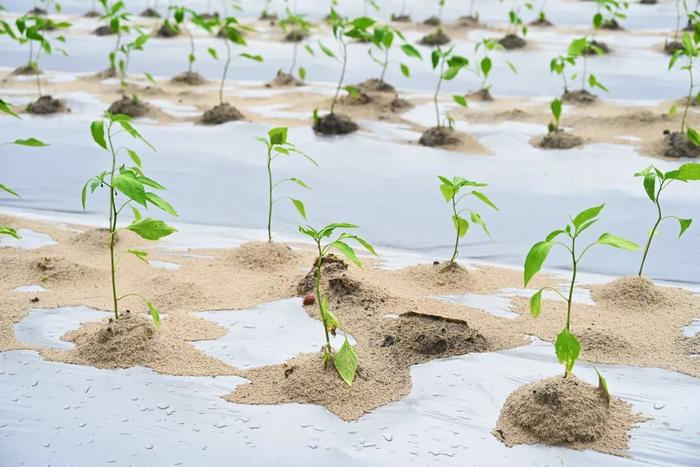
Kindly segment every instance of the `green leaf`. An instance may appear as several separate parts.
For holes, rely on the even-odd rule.
[[[139,139],[149,146],[151,149],[155,150],[155,148],[130,124],[128,120],[122,119],[118,119],[120,120],[116,120],[122,127],[128,133],[133,137]],[[115,116],[118,117],[120,116]]]
[[[626,250],[631,251],[635,251],[639,250],[639,245],[633,242],[612,234],[608,233],[603,233],[600,237],[595,243],[612,246],[617,248]]]
[[[152,192],[146,192],[146,198],[148,202],[156,206],[171,215],[175,216],[179,215],[177,213],[170,203],[161,198],[156,194]]]
[[[142,163],[140,158],[137,154],[137,153],[130,149],[127,149],[127,152],[132,160],[136,166],[140,168],[142,167]]]
[[[494,209],[495,210],[499,210],[499,208],[484,194],[478,191],[473,191],[471,192],[474,196],[488,206]]]
[[[422,59],[422,57],[419,51],[413,46],[409,44],[404,44],[400,47],[404,54],[410,57],[416,58],[418,59]]]
[[[210,56],[216,60],[218,60],[218,55],[216,49],[210,47],[207,49]]]
[[[88,184],[90,184],[91,180],[88,180],[83,187],[81,193],[81,202],[84,212],[86,208],[86,201]]]
[[[577,359],[578,359],[580,352],[580,344],[577,338],[565,328],[557,337],[555,344],[555,349],[557,357],[560,363],[565,364],[566,368],[566,375],[568,376],[571,372]]]
[[[524,285],[526,288],[530,281],[541,269],[554,243],[550,241],[542,241],[533,245],[526,258],[524,268]]]
[[[652,202],[656,202],[656,174],[650,170],[645,176],[643,181],[643,185],[646,192],[648,196]]]
[[[142,182],[137,179],[131,172],[124,172],[115,176],[112,180],[112,186],[117,190],[144,207],[147,207],[146,201],[147,203],[146,193]]]
[[[20,239],[20,237],[16,230],[13,228],[5,226],[0,226],[0,235],[3,235],[10,236],[16,239]]]
[[[611,399],[611,397],[609,391],[608,385],[606,380],[595,366],[594,368],[598,377],[599,390],[601,391],[606,400],[609,406]]]
[[[288,129],[284,127],[272,128],[268,133],[271,145],[281,145],[286,143],[287,137]]]
[[[325,328],[331,335],[335,336],[337,328],[340,326],[340,323],[336,316],[329,309],[326,297],[322,296],[321,300],[319,302],[319,306],[321,318]]]
[[[676,180],[687,181],[700,181],[700,163],[688,163],[679,167],[675,176]]]
[[[442,195],[446,202],[452,200],[456,193],[452,184],[446,184],[444,183],[439,186]]]
[[[697,130],[694,129],[689,127],[687,130],[687,137],[690,142],[696,147],[700,147],[700,135]]]
[[[16,139],[13,143],[13,144],[31,147],[44,147],[49,145],[40,140],[32,137],[31,138],[25,139]]]
[[[492,60],[487,56],[481,60],[480,65],[480,66],[482,73],[485,77],[488,76],[492,68]]]
[[[98,120],[92,122],[90,126],[92,137],[95,142],[101,147],[107,151],[107,144],[105,139],[104,124],[104,120]]]
[[[131,207],[133,216],[135,220],[139,220],[143,217],[142,216],[139,210],[133,206],[129,206]]]
[[[13,116],[17,118],[20,118],[18,114],[13,111],[11,105],[5,101],[1,99],[0,100],[0,111],[6,114]]]
[[[466,98],[462,95],[458,94],[456,94],[452,96],[454,101],[459,105],[466,108],[468,105]]]
[[[464,237],[469,229],[469,225],[468,221],[460,216],[453,215],[452,218],[454,226],[460,238]]]
[[[490,238],[492,238],[486,224],[478,213],[472,211],[470,215],[471,221],[476,224],[480,226],[488,236]]]
[[[337,240],[333,242],[332,241],[331,246],[334,247],[348,259],[358,266],[362,268],[362,263],[357,257],[353,249],[347,244],[340,240]]]
[[[679,218],[678,220],[680,225],[680,228],[679,239],[691,225],[693,221],[692,219],[683,219]]]
[[[307,73],[305,68],[303,67],[299,67],[298,72],[299,78],[303,81],[307,80],[306,79]]]
[[[530,310],[531,316],[535,317],[539,317],[541,314],[541,301],[543,290],[544,289],[540,289],[540,290],[531,296],[530,303]]]
[[[145,219],[136,220],[130,225],[127,228],[147,240],[157,240],[176,232],[176,230],[162,221],[150,218],[143,218]]]
[[[346,336],[344,343],[335,354],[334,359],[334,366],[345,383],[349,386],[351,386],[354,380],[356,374],[358,363],[358,357],[355,349],[350,344]]]
[[[554,239],[565,232],[564,230],[558,229],[560,230],[555,230],[550,233],[546,238],[546,241],[549,242],[553,241]]]
[[[597,217],[604,207],[606,205],[602,204],[603,205],[596,206],[585,210],[581,212],[574,218],[572,222],[574,227],[577,229],[583,224],[588,221]]]
[[[264,60],[262,56],[261,55],[245,53],[241,53],[240,56],[257,62],[262,63]]]
[[[148,259],[148,254],[147,252],[142,250],[128,249],[127,252],[131,254],[140,260],[147,264],[149,264]]]
[[[303,202],[297,199],[290,198],[290,200],[296,209],[305,221],[307,217],[305,209]]]
[[[400,69],[402,74],[407,78],[411,77],[410,76],[410,68],[406,65],[402,63],[400,63]]]
[[[6,185],[0,183],[0,190],[3,191],[4,191],[16,197],[19,197],[19,195],[12,189]]]
[[[151,302],[147,302],[147,306],[149,310],[150,315],[152,316],[154,323],[158,329],[160,326],[160,316],[159,312],[156,308]]]

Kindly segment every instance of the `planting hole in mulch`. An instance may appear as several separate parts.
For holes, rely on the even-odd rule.
[[[461,140],[455,130],[449,127],[443,126],[438,127],[432,127],[425,131],[421,136],[419,140],[419,144],[430,147],[449,146],[459,144]]]
[[[567,90],[562,96],[562,100],[567,103],[583,105],[588,105],[596,103],[598,101],[598,97],[587,90],[583,89],[571,91]]]
[[[671,158],[696,158],[700,157],[700,147],[697,146],[690,141],[685,133],[677,132],[666,132],[664,136],[663,145],[663,156]]]
[[[145,103],[134,96],[130,97],[124,96],[122,98],[112,103],[107,111],[114,115],[121,114],[136,118],[145,116],[149,110],[149,106]]]
[[[177,84],[183,84],[191,86],[196,86],[206,84],[207,80],[202,76],[198,73],[193,71],[187,71],[179,74],[172,78],[170,82]]]
[[[520,37],[515,34],[509,34],[502,38],[498,41],[505,49],[509,50],[513,50],[523,48],[528,44],[524,39]]]
[[[330,113],[318,118],[314,123],[313,128],[315,132],[326,135],[340,135],[349,134],[357,131],[359,127],[349,116],[341,114]]]
[[[445,45],[451,41],[450,37],[446,34],[440,29],[439,29],[433,33],[428,34],[424,36],[420,39],[420,44],[433,47]]]
[[[583,145],[585,141],[581,137],[564,131],[563,129],[548,132],[537,144],[538,147],[549,149],[568,149]]]
[[[27,105],[26,112],[37,115],[45,115],[64,112],[68,112],[69,110],[65,104],[65,102],[59,99],[54,98],[48,94],[40,97],[34,102]]]
[[[226,123],[226,122],[237,121],[244,119],[243,114],[236,108],[227,103],[223,103],[208,110],[202,115],[202,123],[209,125],[216,125]]]

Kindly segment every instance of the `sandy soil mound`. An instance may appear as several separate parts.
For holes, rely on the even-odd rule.
[[[268,242],[253,242],[245,243],[232,250],[229,258],[237,264],[251,270],[274,271],[293,263],[296,262],[299,257],[290,247],[282,243]]]
[[[322,278],[326,280],[326,284],[321,285],[325,286],[329,280],[343,275],[348,269],[347,263],[337,255],[331,253],[324,258],[322,269]],[[315,292],[317,264],[317,258],[316,258],[310,270],[298,283],[296,289],[299,296]]]
[[[264,85],[269,88],[280,87],[285,87],[304,86],[305,83],[292,75],[281,70],[278,70],[275,78],[271,81]]]
[[[485,102],[490,102],[494,100],[489,88],[483,88],[476,91],[470,92],[467,96],[468,99],[480,101]]]
[[[594,301],[603,305],[612,310],[641,311],[649,311],[663,307],[672,306],[681,297],[689,294],[679,289],[663,288],[655,285],[651,280],[637,276],[629,276],[616,279],[607,284],[592,287],[591,294]]]
[[[554,26],[552,22],[545,18],[537,18],[537,19],[530,22],[530,26],[537,27],[550,27]]]
[[[380,346],[381,348],[393,350],[402,364],[409,365],[440,357],[455,355],[461,355],[471,352],[486,352],[489,348],[488,342],[483,335],[469,327],[466,321],[412,312],[406,312],[388,326]]]
[[[338,101],[341,105],[348,106],[357,106],[371,104],[374,100],[368,93],[361,91],[354,94],[347,94],[340,97]]]
[[[202,76],[198,73],[193,71],[187,71],[179,74],[172,78],[170,82],[177,84],[184,84],[192,86],[196,86],[206,84],[207,80]]]
[[[150,8],[147,8],[143,11],[140,14],[141,17],[150,18],[160,18],[161,16],[159,12],[154,9],[149,7]]]
[[[364,81],[355,85],[354,86],[362,92],[369,93],[396,93],[395,87],[390,84],[382,80],[374,78],[372,78]]]
[[[557,376],[520,387],[509,396],[502,409],[494,434],[508,446],[539,443],[585,449],[592,449],[617,454],[628,447],[629,431],[633,425],[641,420],[639,416],[633,415],[629,404],[614,398],[610,401],[601,389],[579,380],[574,375],[567,378]]]
[[[665,134],[663,142],[663,156],[671,158],[695,158],[700,157],[700,147],[696,146],[688,140],[686,134],[679,132],[670,132]]]
[[[598,98],[599,97],[584,89],[579,89],[581,90],[567,91],[562,95],[562,100],[568,103],[584,105],[589,105],[597,102]]]
[[[115,115],[120,114],[127,115],[134,118],[143,117],[148,113],[150,107],[146,103],[134,97],[123,96],[122,98],[112,103],[107,111]]]
[[[110,25],[101,25],[94,30],[94,34],[98,36],[105,36],[117,34],[114,30]]]
[[[102,15],[98,12],[94,10],[90,10],[83,15],[83,17],[88,18],[97,18],[101,16]]]
[[[309,33],[303,30],[299,29],[293,29],[286,34],[284,38],[285,42],[300,42],[306,39],[309,35]]]
[[[180,30],[167,23],[163,23],[157,31],[156,33],[156,37],[161,38],[172,38],[176,37],[180,35]]]
[[[16,68],[12,71],[11,75],[16,76],[27,76],[40,74],[42,73],[40,69],[27,65],[23,65]]]
[[[36,273],[40,282],[74,282],[88,280],[95,280],[99,279],[100,275],[95,269],[71,261],[63,257],[55,256],[48,256],[32,261],[30,266],[32,271]]]
[[[664,50],[667,54],[671,55],[675,52],[684,48],[682,43],[674,40],[675,41],[670,41],[665,43],[664,46]]]
[[[95,252],[107,252],[109,248],[110,238],[110,233],[108,229],[104,228],[93,228],[77,234],[71,238],[70,242],[78,247],[86,249]],[[119,244],[119,234],[117,234],[115,238],[115,244]]]
[[[607,54],[611,52],[611,50],[607,44],[601,41],[593,40],[590,46],[585,49],[583,53],[586,55],[592,55]]]
[[[700,356],[700,334],[692,337],[686,338],[686,347],[689,354],[695,356]]]
[[[430,147],[447,146],[460,144],[461,140],[456,131],[449,127],[442,126],[438,127],[432,127],[425,131],[421,136],[419,140],[419,144]]]
[[[412,21],[411,16],[406,14],[391,14],[391,22],[407,23]]]
[[[405,272],[412,282],[430,289],[440,290],[444,292],[458,292],[463,293],[469,289],[473,281],[468,271],[457,263],[443,262],[444,263],[424,264],[418,265],[406,268]]]
[[[425,25],[432,26],[438,26],[442,23],[441,22],[440,18],[436,16],[431,16],[423,21],[424,26]]]
[[[465,16],[460,16],[457,21],[457,24],[462,27],[477,27],[481,26],[478,15],[467,15]]]
[[[428,34],[424,36],[420,39],[419,43],[423,45],[435,47],[436,46],[440,46],[448,44],[451,40],[449,36],[440,29],[432,33]]]
[[[565,132],[565,131],[561,129],[557,131],[551,131],[541,138],[537,144],[538,147],[549,149],[568,149],[585,144],[583,138],[570,133]]]
[[[327,135],[340,135],[352,133],[358,130],[359,126],[347,116],[342,114],[329,113],[318,118],[313,127],[315,132]]]
[[[27,15],[33,16],[31,15],[40,16],[45,16],[49,13],[44,9],[39,7],[35,7],[33,8],[27,12]]]
[[[577,330],[576,334],[581,344],[582,353],[587,355],[590,354],[623,354],[631,351],[632,345],[623,337],[614,334],[612,330],[608,329],[603,330],[601,329],[589,328],[579,332]]]
[[[69,110],[64,101],[53,97],[49,95],[45,95],[40,97],[34,102],[27,105],[26,112],[37,115],[45,115],[70,111]]]
[[[527,42],[522,38],[514,34],[509,34],[502,38],[498,41],[505,49],[510,50],[518,49],[523,48],[527,45]]]
[[[99,368],[129,368],[154,359],[158,352],[158,347],[155,342],[159,336],[152,321],[138,316],[133,316],[130,312],[126,312],[117,320],[110,318],[108,322],[92,323],[67,334],[63,339],[75,343],[74,353],[77,358],[86,363]]]
[[[202,123],[210,125],[216,125],[226,123],[226,122],[242,120],[244,117],[242,113],[236,108],[227,103],[224,103],[216,106],[208,110],[203,114]]]
[[[605,20],[601,25],[601,29],[607,30],[620,31],[624,30],[625,28],[620,25],[616,19],[612,18],[612,19]]]

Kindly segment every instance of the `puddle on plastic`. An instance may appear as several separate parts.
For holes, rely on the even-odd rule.
[[[454,466],[473,464],[476,455],[481,465],[556,465],[634,465],[640,463],[687,465],[695,463],[700,445],[700,410],[695,402],[700,380],[669,371],[645,368],[600,366],[614,394],[631,402],[635,409],[655,418],[631,432],[630,460],[598,453],[539,446],[506,447],[490,434],[506,396],[519,386],[561,372],[551,345],[537,341],[526,347],[497,353],[465,355],[416,366],[412,369],[413,385],[408,397],[380,408],[354,422],[343,422],[320,406],[306,405],[251,406],[229,403],[220,398],[245,380],[234,377],[201,378],[164,376],[142,367],[113,371],[44,361],[32,351],[13,351],[0,354],[0,396],[10,403],[0,406],[0,449],[7,465],[68,465],[83,466],[140,464],[147,457],[150,465],[201,465],[203,455],[208,465],[318,465],[326,463],[341,466],[449,465]],[[597,379],[591,367],[583,363],[577,365],[576,375],[592,383]]]
[[[27,293],[38,293],[47,291],[48,290],[39,285],[27,285],[23,286],[19,286],[12,290],[16,292]]]
[[[324,343],[323,327],[320,321],[310,318],[303,308],[301,299],[293,298],[269,303],[247,310],[204,312],[196,314],[230,330],[227,335],[218,340],[193,342],[193,345],[206,354],[239,368],[250,368],[281,363],[297,354],[311,352],[318,352]],[[337,349],[343,344],[343,334],[339,331],[335,337],[331,336],[331,345]],[[348,339],[354,346],[355,340],[348,334]]]
[[[33,231],[34,230],[21,228],[16,231],[20,235],[20,239],[16,239],[8,236],[0,236],[0,247],[7,247],[23,249],[38,249],[43,247],[58,244],[52,237],[47,234]]]
[[[696,319],[689,325],[682,328],[683,335],[687,337],[693,337],[699,334],[700,334],[700,319]]]

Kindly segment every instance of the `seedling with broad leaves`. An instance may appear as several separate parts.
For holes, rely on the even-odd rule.
[[[687,96],[684,100],[684,105],[680,128],[680,134],[685,136],[690,143],[696,147],[700,147],[700,133],[695,129],[688,126],[687,123],[688,112],[692,102],[695,85],[694,74],[694,67],[700,54],[700,31],[696,30],[693,34],[687,32],[683,33],[682,42],[683,47],[672,54],[669,62],[668,69],[671,70],[680,59],[684,59],[685,63],[680,68],[688,73],[688,92]],[[671,109],[670,114],[676,114],[676,104]]]
[[[454,263],[457,257],[458,253],[460,239],[466,235],[470,226],[469,220],[464,216],[467,212],[472,223],[480,226],[491,239],[491,235],[486,224],[479,213],[469,208],[461,208],[460,203],[467,197],[472,196],[487,206],[495,210],[499,209],[484,193],[475,189],[489,186],[487,184],[468,180],[459,177],[455,177],[451,180],[442,176],[438,176],[440,183],[439,187],[444,200],[450,204],[452,209],[452,220],[456,233],[454,249],[449,263]]]
[[[478,92],[484,94],[486,101],[491,99],[490,90],[492,86],[489,82],[494,63],[491,53],[495,50],[504,49],[499,41],[489,38],[484,38],[475,45],[474,52],[475,58],[472,70],[481,80],[480,87]],[[513,74],[517,73],[516,67],[507,59],[505,63]]]
[[[148,263],[148,253],[142,250],[130,249],[117,255],[115,249],[118,232],[122,230],[130,230],[145,240],[156,241],[173,233],[177,230],[160,220],[142,216],[139,208],[155,207],[173,216],[178,215],[173,207],[152,190],[165,190],[164,186],[144,174],[140,156],[133,150],[114,141],[114,137],[119,133],[124,133],[154,149],[131,124],[131,118],[125,115],[113,115],[105,112],[104,118],[91,122],[90,130],[94,142],[109,155],[110,163],[107,170],[89,179],[83,187],[81,194],[81,203],[85,211],[88,193],[93,193],[99,188],[107,188],[109,204],[109,238],[111,285],[115,320],[120,318],[119,302],[128,297],[137,297],[143,300],[156,325],[160,324],[160,314],[151,301],[139,294],[130,293],[125,295],[119,295],[117,291],[117,267],[124,255],[131,255],[140,260]],[[133,214],[133,221],[125,227],[119,227],[119,217],[128,206]],[[120,160],[120,156],[124,151],[128,156],[131,166]]]
[[[24,139],[16,139],[13,141],[0,143],[0,146],[15,145],[30,147],[44,147],[49,145],[34,137]],[[16,118],[20,118],[18,114],[14,111],[9,103],[1,99],[0,100],[0,112]],[[20,237],[17,231],[12,227],[0,225],[0,236],[9,236],[19,240]],[[4,192],[16,197],[20,197],[18,193],[7,185],[0,183],[0,192]]]
[[[327,298],[322,294],[321,287],[323,263],[327,255],[333,250],[338,252],[358,266],[362,268],[362,263],[348,242],[353,241],[357,243],[367,251],[376,256],[377,254],[373,246],[365,240],[356,235],[345,231],[359,228],[355,225],[347,223],[334,223],[317,230],[310,226],[300,226],[299,231],[311,238],[316,246],[318,254],[315,265],[316,273],[316,283],[315,288],[320,317],[324,327],[325,341],[323,348],[323,359],[324,367],[332,361],[340,376],[347,385],[351,386],[354,380],[358,364],[358,357],[356,351],[350,344],[346,336],[343,344],[337,352],[333,352],[330,342],[330,334],[334,335],[341,325],[338,319],[329,308]],[[331,238],[336,234],[336,230],[341,232],[332,241]]]
[[[594,29],[597,30],[602,28],[611,29],[621,29],[621,27],[618,23],[618,20],[622,20],[626,18],[626,11],[629,6],[629,2],[617,0],[596,0],[596,12],[593,17],[592,21]]]
[[[596,76],[588,71],[588,61],[586,51],[591,50],[598,54],[604,53],[589,37],[585,36],[579,38],[573,39],[569,46],[565,55],[559,55],[550,61],[550,71],[560,76],[563,82],[563,97],[569,96],[570,90],[569,86],[577,80],[579,72],[573,72],[567,78],[567,69],[576,67],[580,58],[582,64],[580,72],[581,93],[590,95],[586,88],[587,85],[593,88],[598,88],[606,92],[608,91],[607,87],[596,78]]]
[[[431,64],[433,70],[438,70],[438,79],[433,97],[436,119],[436,127],[440,128],[442,125],[441,115],[439,107],[439,97],[442,84],[443,81],[450,81],[456,78],[461,70],[469,66],[469,60],[463,56],[454,54],[454,45],[447,49],[437,48],[431,53]],[[459,105],[466,108],[468,105],[466,98],[459,94],[455,94],[452,99]],[[451,119],[448,115],[447,119],[449,127],[452,127]]]
[[[318,164],[310,157],[301,151],[297,149],[295,145],[288,141],[288,129],[283,127],[270,129],[267,138],[258,137],[258,140],[266,146],[267,152],[268,198],[268,212],[267,223],[268,241],[272,243],[272,221],[273,205],[277,202],[284,199],[290,201],[301,216],[306,220],[306,211],[303,202],[299,199],[288,197],[277,199],[273,198],[273,191],[281,185],[288,183],[293,183],[305,189],[312,189],[302,180],[295,177],[284,178],[277,181],[273,181],[272,163],[275,159],[281,156],[290,156],[296,154],[303,157],[315,166]]]
[[[657,218],[655,223],[649,232],[647,240],[643,251],[643,255],[638,274],[641,278],[644,268],[653,239],[658,233],[658,229],[663,221],[672,219],[677,221],[679,225],[679,238],[689,229],[694,219],[686,218],[681,218],[674,215],[664,215],[662,211],[661,202],[661,196],[663,191],[673,182],[681,182],[686,183],[692,181],[700,181],[700,163],[687,163],[676,169],[664,172],[651,165],[634,175],[643,178],[643,186],[648,197],[655,206],[657,213]]]
[[[378,80],[379,83],[385,83],[385,78],[390,62],[390,53],[397,37],[402,41],[400,48],[404,55],[411,58],[422,60],[420,52],[411,44],[406,39],[401,31],[389,25],[380,25],[376,24],[370,29],[358,31],[365,36],[365,40],[371,44],[368,53],[373,62],[379,66],[381,71]],[[402,73],[405,77],[410,77],[410,67],[404,63],[400,63],[399,66]]]
[[[165,25],[178,32],[184,31],[187,36],[189,44],[189,51],[187,57],[188,64],[187,69],[183,76],[186,79],[200,76],[193,71],[193,66],[197,58],[194,37],[187,23],[188,18],[193,25],[203,25],[205,20],[193,10],[184,6],[173,6],[169,9],[172,14],[172,21],[166,18]]]
[[[589,250],[598,245],[605,245],[629,251],[635,251],[640,248],[637,244],[618,236],[608,233],[604,233],[595,241],[589,244],[578,253],[577,245],[580,235],[597,222],[604,205],[600,205],[585,210],[576,215],[564,228],[552,231],[544,240],[537,243],[531,248],[526,258],[524,268],[524,286],[527,287],[535,275],[540,271],[553,247],[558,246],[564,248],[571,257],[572,274],[567,296],[558,289],[551,287],[540,288],[530,299],[530,312],[533,317],[540,317],[542,295],[545,290],[553,292],[561,297],[567,304],[567,311],[565,325],[563,329],[557,337],[555,344],[555,350],[559,362],[565,365],[565,377],[569,376],[580,353],[580,343],[576,337],[571,331],[571,316],[574,292],[579,264]],[[558,240],[561,236],[568,237],[567,242]]]

